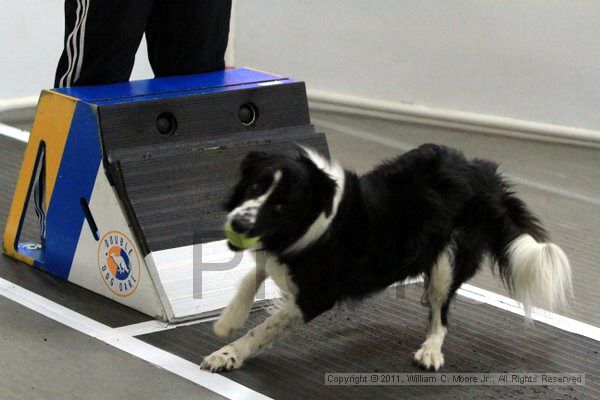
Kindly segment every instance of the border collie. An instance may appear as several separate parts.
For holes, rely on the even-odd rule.
[[[270,276],[281,290],[283,301],[277,311],[239,339],[204,358],[201,368],[215,372],[235,369],[298,324],[309,321],[346,299],[361,299],[409,278],[425,276],[425,293],[430,309],[429,325],[425,340],[414,356],[414,361],[423,368],[437,371],[444,363],[442,344],[445,338],[449,305],[457,289],[477,272],[485,255],[490,256],[498,267],[500,277],[515,298],[522,303],[528,317],[532,306],[548,309],[566,305],[571,289],[571,271],[568,259],[560,247],[548,241],[544,229],[499,173],[497,164],[481,159],[468,160],[461,152],[444,146],[425,144],[360,176],[307,148],[300,148],[295,156],[251,152],[241,164],[241,177],[226,205],[228,212],[227,219],[234,231],[248,237],[261,237],[253,249],[257,266],[242,281],[237,293],[215,324],[214,331],[220,337],[228,336],[243,325],[247,318],[259,285]]]

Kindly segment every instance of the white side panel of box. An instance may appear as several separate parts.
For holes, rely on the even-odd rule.
[[[127,220],[122,210],[116,194],[107,179],[102,165],[100,165],[89,203],[89,207],[98,228],[100,238],[108,234],[105,238],[122,238],[125,243],[123,247],[130,252],[128,260],[132,268],[127,281],[121,281],[110,274],[106,269],[106,263],[104,259],[107,254],[105,241],[95,239],[88,222],[84,220],[68,280],[120,303],[151,316],[165,320],[166,316],[148,268],[135,238],[128,225]],[[130,283],[126,290],[119,290],[119,284],[125,285]]]

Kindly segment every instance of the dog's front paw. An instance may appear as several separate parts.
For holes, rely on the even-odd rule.
[[[235,348],[231,345],[227,345],[219,350],[204,358],[204,359],[200,367],[205,370],[213,372],[225,372],[240,368],[243,364],[243,360],[237,355]]]
[[[444,357],[439,346],[431,345],[425,342],[420,349],[415,353],[414,357],[414,361],[422,368],[428,370],[432,370],[436,371],[444,365]]]

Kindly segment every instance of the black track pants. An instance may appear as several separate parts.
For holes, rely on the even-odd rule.
[[[224,55],[228,40],[231,0],[65,0],[65,28],[64,49],[58,64],[55,79],[55,87],[94,85],[126,81],[130,78],[136,53],[144,33],[147,39],[150,64],[156,77],[191,74],[224,69]]]

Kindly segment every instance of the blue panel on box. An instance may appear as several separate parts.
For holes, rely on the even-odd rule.
[[[282,78],[274,81],[266,81],[254,83],[248,83],[236,85],[224,86],[190,90],[186,91],[164,92],[157,94],[133,97],[127,97],[110,99],[94,101],[92,104],[96,106],[113,105],[138,102],[145,101],[154,100],[175,98],[179,97],[209,94],[215,94],[221,92],[258,88],[262,86],[270,85],[295,83],[295,80],[287,78]]]
[[[107,104],[143,100],[151,98],[173,97],[179,95],[194,94],[205,91],[209,92],[213,89],[221,89],[225,87],[254,84],[288,79],[280,76],[245,68],[238,68],[196,75],[177,76],[119,83],[107,85],[61,88],[53,89],[58,92],[92,104]]]
[[[54,275],[66,279],[68,278],[71,266],[85,217],[81,204],[82,197],[89,202],[101,162],[102,152],[99,139],[97,118],[93,108],[87,104],[79,102],[76,107],[66,143],[48,211],[46,226],[47,235],[45,257],[43,268]]]

